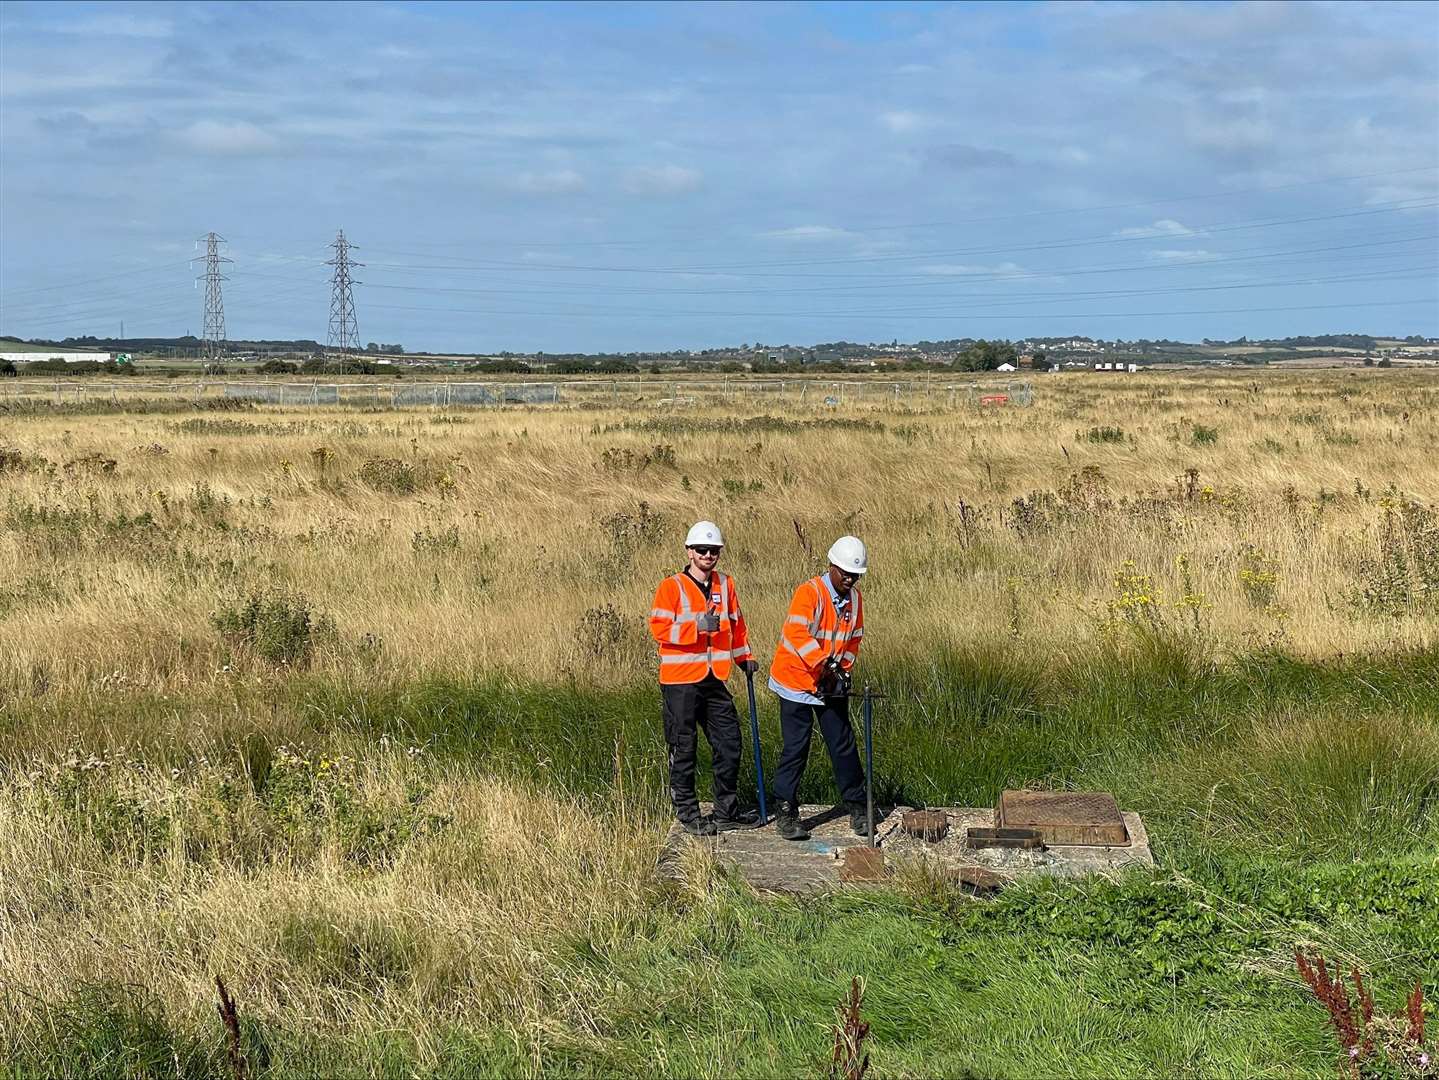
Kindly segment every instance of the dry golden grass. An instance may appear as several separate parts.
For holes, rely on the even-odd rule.
[[[605,683],[645,677],[652,659],[642,622],[655,581],[681,563],[684,526],[701,515],[721,522],[729,542],[723,567],[734,573],[761,653],[770,650],[790,588],[817,567],[832,537],[853,530],[870,544],[871,654],[899,658],[923,654],[931,642],[1026,636],[1052,647],[1083,647],[1114,614],[1188,622],[1222,654],[1272,643],[1309,656],[1432,643],[1437,628],[1432,606],[1377,616],[1356,605],[1362,558],[1375,556],[1388,488],[1430,506],[1439,501],[1439,380],[1422,374],[1354,373],[1292,375],[1252,374],[1041,378],[1034,407],[997,410],[864,406],[775,413],[796,424],[704,429],[757,411],[743,407],[364,413],[317,410],[181,415],[30,416],[6,421],[0,441],[24,458],[0,472],[0,652],[11,691],[176,692],[234,677],[209,616],[249,591],[275,587],[298,591],[337,622],[341,639],[316,662],[353,675],[506,669],[544,681],[576,674]],[[366,460],[392,459],[416,471],[413,494],[384,489],[358,477]],[[1068,493],[1033,522],[1014,501],[1044,491]],[[1122,442],[1090,442],[1090,428],[1122,428]],[[113,473],[83,462],[87,454],[115,459]],[[673,460],[643,462],[656,446],[673,447]],[[1214,443],[1195,442],[1202,427],[1217,429]],[[353,648],[368,633],[384,644]]]
[[[220,971],[247,1013],[320,1038],[403,1032],[413,1036],[420,1060],[434,1061],[443,1032],[463,1022],[581,1046],[596,1039],[596,1024],[630,1008],[655,988],[605,986],[564,943],[584,941],[599,956],[644,936],[663,905],[653,867],[662,827],[653,820],[602,820],[572,801],[519,784],[477,778],[454,768],[419,769],[404,753],[374,753],[361,762],[313,757],[274,767],[265,796],[224,794],[235,771],[199,763],[179,776],[165,775],[122,757],[57,763],[8,786],[0,803],[0,870],[9,896],[0,919],[0,985],[26,991],[24,1021],[8,1037],[44,1039],[41,1002],[65,1002],[81,987],[139,987],[169,1015],[204,1026],[213,1003],[213,976]],[[393,823],[414,800],[416,777],[425,776],[424,807],[436,827],[397,841],[385,858],[356,870],[356,842],[368,817]],[[291,822],[280,834],[247,834],[245,823],[261,820]],[[667,994],[700,995],[699,985],[668,987]],[[689,903],[718,902],[698,884]],[[708,868],[697,864],[691,876],[699,884]]]
[[[930,662],[974,643],[978,659],[887,707],[881,778],[984,796],[1029,780],[1112,788],[1144,813],[1164,857],[1195,870],[1251,854],[1374,869],[1417,912],[1424,902],[1406,859],[1433,850],[1433,685],[1409,690],[1405,656],[1366,657],[1311,694],[1309,667],[1267,693],[1248,694],[1246,666],[1175,673],[1163,658],[1134,665],[1135,694],[1113,693],[1129,653],[1093,647],[1156,629],[1182,636],[1185,657],[1270,650],[1316,658],[1427,647],[1439,642],[1430,511],[1439,501],[1439,379],[1419,373],[1267,373],[1040,379],[1034,407],[982,412],[945,403],[659,406],[360,413],[335,409],[0,417],[0,1028],[0,1051],[40,1072],[65,1070],[76,1053],[117,1071],[119,1049],[164,1050],[146,1069],[198,1073],[221,1058],[212,977],[222,974],[246,1017],[274,1037],[275,1075],[456,1071],[457,1039],[477,1071],[789,1076],[809,1070],[835,995],[856,971],[895,983],[887,1016],[923,1016],[932,1041],[893,1034],[886,1075],[1045,1073],[1059,1059],[1075,1074],[1284,1074],[1311,1033],[1289,1008],[1223,1010],[1205,989],[1175,1013],[1179,981],[1133,979],[1138,1029],[1107,1041],[1117,1010],[1091,1002],[1085,963],[1120,964],[1124,949],[1064,939],[1022,950],[1004,936],[968,954],[896,908],[760,904],[724,882],[696,848],[676,890],[655,874],[664,755],[642,695],[587,693],[591,687],[651,687],[654,658],[643,623],[657,579],[679,566],[685,525],[702,515],[720,521],[759,652],[772,648],[789,593],[839,532],[855,531],[871,546],[865,662],[923,685]],[[213,618],[279,589],[335,621],[293,665],[315,667],[332,703],[313,725],[284,665],[226,637]],[[503,672],[525,680],[514,696],[483,682],[468,702],[428,698],[419,711],[452,737],[412,749],[392,744],[403,718],[345,716],[348,690],[377,710],[424,676]],[[1339,927],[1377,958],[1433,940],[1405,906],[1392,942],[1370,927]],[[1026,675],[1080,657],[1110,672],[1070,690]],[[1218,1015],[1200,1048],[1132,1036],[1155,1025],[1197,1030]],[[106,1005],[114,988],[159,1012],[151,1027]],[[1199,929],[1164,956],[1180,965],[1223,934]],[[1134,881],[1136,922],[1153,918],[1151,885]],[[934,1061],[981,1041],[995,1057]],[[591,684],[553,700],[531,684]],[[1330,895],[1321,873],[1303,895]]]

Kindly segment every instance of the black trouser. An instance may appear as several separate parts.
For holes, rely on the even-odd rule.
[[[796,802],[801,778],[807,763],[813,726],[817,719],[829,753],[837,786],[843,800],[849,802],[865,802],[865,779],[849,718],[849,698],[828,698],[822,706],[780,699],[781,730],[783,743],[773,788],[776,798],[785,802]]]
[[[732,818],[737,808],[736,791],[741,752],[739,718],[732,698],[725,684],[710,673],[701,682],[688,684],[662,684],[664,734],[667,742],[671,796],[676,814],[682,820],[698,817],[700,813],[695,787],[697,728],[703,728],[712,751],[715,815],[721,818]]]

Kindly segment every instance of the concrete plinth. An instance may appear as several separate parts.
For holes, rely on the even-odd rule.
[[[967,883],[984,882],[994,887],[1033,873],[1071,877],[1154,865],[1145,826],[1136,812],[1121,813],[1129,842],[1123,846],[1053,844],[1041,850],[967,849],[965,832],[972,827],[994,827],[996,814],[993,808],[930,808],[949,814],[949,829],[943,840],[932,842],[908,835],[900,827],[901,814],[913,808],[895,807],[875,830],[888,869],[900,869],[906,861],[922,860]],[[666,838],[660,870],[674,877],[684,845],[698,845],[711,851],[721,864],[735,869],[759,891],[806,893],[840,886],[845,849],[867,843],[850,830],[847,811],[837,807],[805,805],[800,818],[811,834],[809,841],[789,842],[778,836],[772,820],[761,828],[733,831],[706,838],[690,837],[677,822]]]

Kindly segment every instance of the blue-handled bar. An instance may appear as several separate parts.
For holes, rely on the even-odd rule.
[[[746,671],[751,732],[757,778],[758,803],[761,828],[767,823],[768,819],[765,790],[765,783],[753,673]]]
[[[867,821],[870,847],[878,846],[875,834],[875,822],[873,792],[873,761],[872,710],[873,696],[870,685],[866,682],[863,693],[863,734],[865,750],[866,797]]]

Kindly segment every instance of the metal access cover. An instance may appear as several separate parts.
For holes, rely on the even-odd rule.
[[[885,856],[879,848],[865,846],[847,847],[843,853],[843,863],[839,874],[841,882],[873,882],[882,881],[887,875]]]
[[[1045,845],[1112,846],[1129,846],[1131,841],[1115,798],[1107,792],[1052,792],[1007,790],[1002,793],[996,812],[996,826],[1002,828],[1030,828],[1036,830]]]
[[[945,812],[936,810],[915,810],[902,814],[901,827],[908,835],[931,842],[937,842],[944,839],[949,830],[948,816]]]
[[[966,832],[966,846],[971,849],[990,848],[1007,848],[1033,850],[1041,849],[1045,846],[1037,830],[1030,828],[995,828],[973,827]]]

